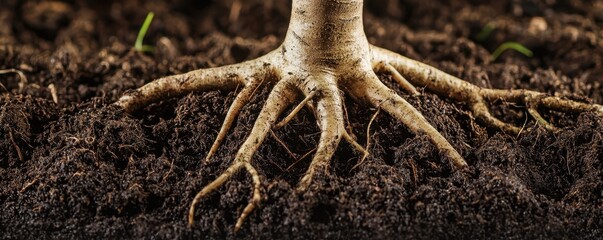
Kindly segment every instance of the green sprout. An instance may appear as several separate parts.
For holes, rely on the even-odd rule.
[[[492,53],[491,57],[492,61],[494,61],[504,52],[509,49],[514,50],[528,57],[532,57],[533,56],[533,52],[522,44],[515,42],[510,41],[502,44]]]
[[[496,26],[494,22],[488,22],[477,35],[476,38],[479,41],[485,41],[491,34],[496,28]]]
[[[154,12],[149,12],[146,17],[145,20],[138,33],[134,48],[136,51],[145,52],[152,52],[154,51],[154,47],[149,45],[143,45],[143,41],[145,36],[154,16]]]

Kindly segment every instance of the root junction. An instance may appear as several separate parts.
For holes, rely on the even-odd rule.
[[[238,151],[232,164],[217,178],[201,190],[193,199],[188,216],[189,225],[193,225],[196,206],[204,196],[217,189],[240,170],[245,169],[252,179],[252,197],[237,221],[235,230],[239,229],[248,215],[259,205],[261,197],[261,176],[252,164],[252,157],[270,132],[287,124],[301,108],[308,107],[314,114],[321,132],[320,139],[309,167],[299,183],[298,188],[301,192],[308,188],[317,172],[328,173],[329,162],[342,138],[351,143],[362,155],[363,162],[370,150],[358,144],[346,129],[342,93],[386,113],[406,125],[411,132],[424,135],[457,170],[468,166],[462,156],[425,118],[419,111],[379,80],[375,72],[387,72],[405,91],[418,96],[417,87],[422,87],[440,96],[468,104],[476,118],[483,123],[509,133],[519,134],[520,128],[499,120],[490,113],[487,105],[498,100],[526,105],[531,116],[548,129],[556,129],[538,113],[537,108],[545,108],[556,111],[575,112],[592,111],[603,117],[603,106],[566,100],[527,90],[505,90],[480,88],[425,64],[409,59],[398,54],[369,44],[363,29],[362,16],[363,0],[294,0],[289,28],[283,44],[266,55],[250,61],[216,68],[202,69],[158,79],[124,95],[116,104],[131,112],[162,99],[183,95],[195,91],[242,89],[231,106],[215,141],[206,157],[206,162],[218,150],[236,117],[263,81],[275,79],[276,83],[248,136]],[[287,109],[292,107],[293,111],[277,124],[278,117]]]

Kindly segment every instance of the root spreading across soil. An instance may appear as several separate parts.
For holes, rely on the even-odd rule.
[[[529,98],[533,92],[505,92],[517,98],[500,98],[500,93],[486,89],[530,89],[573,102],[603,104],[603,41],[601,4],[518,1],[474,5],[464,2],[442,3],[435,1],[368,1],[364,22],[367,40],[396,54],[375,47],[371,51],[389,59],[370,64],[375,79],[413,105],[467,163],[467,172],[456,172],[434,140],[377,111],[390,112],[380,104],[371,109],[356,98],[342,97],[336,101],[342,104],[338,138],[344,138],[327,162],[330,172],[319,171],[305,184],[314,154],[320,156],[321,128],[315,124],[315,114],[302,106],[291,120],[266,135],[250,164],[239,165],[262,179],[261,184],[242,173],[232,173],[231,180],[201,200],[193,228],[187,226],[188,205],[200,189],[229,169],[262,110],[280,84],[274,79],[263,80],[232,91],[197,92],[142,106],[130,116],[113,104],[123,93],[160,77],[240,62],[269,54],[285,36],[290,5],[281,1],[251,2],[237,7],[238,17],[228,16],[231,5],[181,1],[144,3],[137,1],[98,3],[90,1],[60,2],[10,1],[0,9],[0,19],[13,23],[10,27],[0,25],[0,69],[18,69],[27,79],[11,72],[0,75],[2,96],[0,100],[0,230],[6,238],[37,237],[57,238],[106,237],[148,238],[231,237],[283,238],[335,237],[484,238],[562,238],[566,237],[597,238],[603,234],[603,125],[601,116],[589,111],[567,112],[545,104],[547,97]],[[481,107],[416,81],[418,73],[405,69],[397,53],[428,63],[480,88],[493,116],[478,115]],[[131,51],[139,21],[151,10],[156,16],[146,41],[157,45],[153,55]],[[534,59],[508,53],[492,63],[489,52],[507,40],[521,42],[535,51]],[[248,98],[218,149],[212,145],[232,104]],[[475,38],[484,26],[495,21],[497,27],[486,41]],[[371,139],[366,160],[357,152],[362,139]],[[249,186],[254,186],[253,203],[259,207],[254,211],[245,210],[250,198]],[[401,76],[407,78],[416,88],[400,87]],[[310,100],[325,97],[323,93],[306,92]],[[305,97],[278,100],[278,104],[296,100],[291,109]],[[247,215],[244,225],[237,224],[240,213]],[[497,126],[494,117],[510,125]],[[231,230],[236,224],[242,228],[236,233]],[[203,160],[212,148],[213,157]],[[307,190],[296,190],[301,183]]]

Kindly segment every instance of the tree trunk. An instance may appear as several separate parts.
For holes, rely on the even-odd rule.
[[[297,66],[314,67],[319,67],[324,70],[329,68],[336,69],[340,66],[349,66],[353,64],[365,63],[370,65],[369,45],[363,27],[363,0],[293,0],[291,17],[289,27],[281,49],[285,59]]]

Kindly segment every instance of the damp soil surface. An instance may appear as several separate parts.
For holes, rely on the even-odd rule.
[[[304,239],[313,238],[346,239],[352,238],[483,239],[599,239],[603,237],[603,119],[590,113],[564,113],[541,110],[544,117],[561,129],[555,132],[545,130],[526,114],[524,106],[497,101],[490,107],[495,115],[524,129],[518,136],[506,134],[476,121],[468,106],[425,91],[415,98],[398,89],[386,74],[379,77],[420,110],[466,159],[470,166],[468,172],[455,171],[425,137],[410,133],[408,129],[382,112],[370,126],[370,157],[354,170],[360,155],[343,141],[330,164],[330,173],[316,176],[309,190],[300,193],[295,187],[312,159],[303,155],[313,150],[320,136],[313,115],[304,109],[291,123],[268,138],[252,160],[262,177],[262,205],[250,214],[239,232],[232,232],[237,218],[251,197],[251,179],[242,171],[200,203],[192,228],[187,226],[188,208],[195,194],[227,168],[254,122],[273,84],[267,81],[240,114],[223,146],[209,163],[202,162],[236,93],[227,91],[200,92],[164,100],[131,115],[111,105],[125,92],[162,76],[239,62],[266,54],[284,39],[290,8],[289,1],[243,1],[238,15],[230,1],[41,1],[3,0],[0,9],[0,69],[18,69],[27,80],[12,72],[0,76],[0,239],[151,238],[160,239],[203,238]],[[531,89],[579,101],[603,104],[603,1],[558,1],[528,0],[485,2],[479,1],[375,0],[366,2],[365,29],[370,42],[424,62],[482,87]],[[365,143],[367,124],[376,110],[346,98],[349,126],[361,143]],[[156,47],[153,53],[142,53],[131,50],[145,15],[152,10],[156,14],[144,43]],[[493,62],[489,54],[506,41],[517,41],[534,51],[532,59],[510,50]],[[495,26],[489,34],[479,34],[486,26]],[[292,151],[289,155],[277,137]]]

